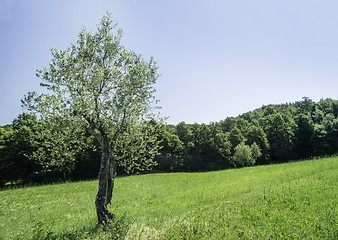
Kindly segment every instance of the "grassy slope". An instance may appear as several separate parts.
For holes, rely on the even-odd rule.
[[[114,199],[111,209],[116,215],[116,222],[104,231],[94,225],[96,221],[94,202],[98,181],[73,183],[0,191],[0,239],[58,238],[101,238],[119,235],[129,239],[141,238],[180,239],[226,239],[251,238],[255,239],[268,238],[284,238],[335,239],[337,235],[337,183],[338,157],[301,162],[204,173],[181,173],[144,175],[118,178],[115,186]]]

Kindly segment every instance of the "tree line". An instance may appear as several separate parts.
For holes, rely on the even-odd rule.
[[[166,125],[153,121],[146,122],[141,130],[142,136],[119,141],[116,148],[118,159],[117,173],[122,174],[128,174],[152,172],[191,171],[203,171],[218,170],[238,167],[286,162],[290,160],[308,159],[317,156],[332,155],[338,153],[338,100],[324,99],[316,102],[304,97],[302,101],[276,105],[268,105],[235,117],[229,117],[221,121],[208,124],[187,124],[183,122],[176,125]],[[10,182],[28,183],[33,182],[38,183],[59,181],[92,179],[96,178],[99,171],[101,154],[101,146],[98,142],[88,131],[65,119],[39,120],[34,115],[22,113],[10,124],[0,128],[0,185]]]
[[[161,134],[161,146],[160,155],[156,157],[160,169],[167,171],[204,171],[215,170],[246,166],[280,163],[292,160],[306,159],[318,156],[331,155],[338,152],[338,100],[323,99],[316,103],[307,97],[300,101],[276,105],[268,105],[236,117],[229,117],[222,121],[208,124],[194,124],[190,125],[183,122],[171,127],[165,126]]]

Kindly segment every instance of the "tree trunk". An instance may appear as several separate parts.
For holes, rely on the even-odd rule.
[[[102,152],[100,168],[99,175],[99,186],[98,191],[95,202],[98,220],[98,224],[104,224],[113,219],[114,218],[114,214],[107,210],[107,205],[111,202],[116,171],[116,163],[113,155],[112,148],[107,141],[102,141]]]

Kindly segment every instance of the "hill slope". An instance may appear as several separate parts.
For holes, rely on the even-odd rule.
[[[0,191],[0,239],[46,239],[59,238],[63,239],[117,237],[131,239],[139,238],[144,239],[155,238],[166,239],[202,239],[275,238],[334,239],[337,235],[337,215],[336,210],[338,157],[333,157],[307,161],[276,165],[263,166],[204,173],[153,174],[118,178],[113,196],[112,210],[116,215],[116,222],[104,229],[95,226],[96,222],[94,200],[97,189],[97,181],[69,183],[9,190]]]

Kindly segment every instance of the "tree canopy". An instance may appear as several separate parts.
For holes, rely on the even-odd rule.
[[[130,172],[132,168],[141,169],[144,165],[147,169],[153,164],[152,160],[156,154],[157,149],[156,136],[151,129],[152,125],[148,124],[144,127],[151,118],[150,110],[154,108],[157,102],[154,96],[155,89],[154,85],[158,77],[156,64],[152,58],[147,62],[139,55],[121,45],[122,31],[108,13],[102,19],[95,32],[88,31],[84,28],[79,33],[77,42],[60,51],[55,48],[50,49],[53,57],[49,67],[37,71],[37,76],[45,81],[40,85],[45,88],[48,93],[37,94],[36,92],[29,92],[22,102],[28,109],[40,119],[48,122],[54,131],[49,133],[57,146],[62,146],[61,151],[65,148],[77,148],[76,144],[72,145],[59,139],[71,138],[74,134],[73,130],[69,131],[75,124],[79,128],[84,128],[94,136],[101,145],[102,152],[99,175],[99,188],[96,200],[97,215],[99,223],[104,223],[113,218],[113,214],[108,211],[107,204],[111,203],[112,194],[118,161],[124,161],[124,165]],[[65,132],[57,134],[57,126],[63,123],[72,123],[70,127],[64,127]],[[131,153],[136,152],[146,152],[136,157]],[[53,156],[49,162],[61,160]],[[43,159],[39,155],[35,158]],[[61,159],[67,159],[69,155]]]

